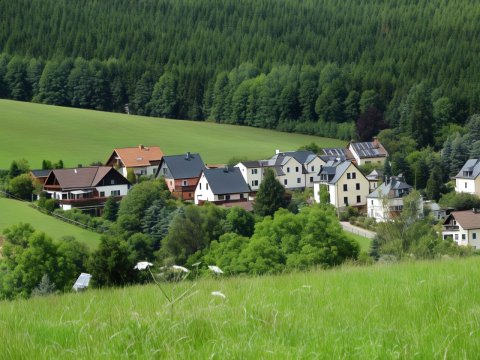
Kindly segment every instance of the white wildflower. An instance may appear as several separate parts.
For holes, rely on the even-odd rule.
[[[143,261],[142,262],[138,262],[135,266],[134,269],[140,270],[144,270],[148,268],[149,266],[153,266],[153,264],[149,262]]]
[[[208,268],[216,274],[223,274],[223,272],[218,266],[212,265],[208,265]]]
[[[202,262],[197,262],[191,265],[194,267],[198,267],[201,263]]]
[[[190,271],[186,268],[181,266],[175,265],[173,265],[172,268],[175,271],[179,271],[187,273]]]
[[[218,291],[213,291],[211,294],[211,295],[220,297],[224,299],[226,299],[226,297],[222,292]]]

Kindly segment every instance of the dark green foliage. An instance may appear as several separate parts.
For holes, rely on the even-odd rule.
[[[255,221],[253,214],[239,207],[232,207],[228,212],[226,216],[225,229],[226,232],[236,233],[237,234],[246,237],[251,237],[254,231]]]
[[[8,190],[14,197],[19,198],[25,200],[32,200],[32,195],[35,188],[32,178],[27,174],[22,174],[12,179],[9,183]]]
[[[255,212],[261,216],[265,216],[272,215],[280,208],[286,205],[284,194],[285,194],[285,189],[281,183],[276,179],[272,169],[266,168],[264,173],[264,177],[259,189],[255,198],[254,207]]]
[[[176,207],[170,203],[166,203],[162,198],[153,202],[151,206],[147,210],[142,220],[142,229],[144,233],[150,236],[153,241],[153,248],[156,252],[160,247],[160,241],[167,235],[170,223],[176,212]]]
[[[216,240],[224,233],[225,221],[225,210],[214,205],[206,204],[200,207],[192,205],[188,205],[181,208],[177,211],[170,224],[167,236],[162,241],[162,247],[159,254],[160,258],[173,260],[178,264],[185,264],[189,256],[204,249],[209,245],[211,241]]]
[[[128,243],[120,238],[105,235],[101,237],[101,242],[97,250],[92,253],[87,266],[88,270],[94,277],[95,285],[102,286],[123,285],[131,282],[135,277],[134,267],[136,262],[132,262],[130,256],[130,248]]]
[[[460,193],[450,192],[450,193],[442,195],[439,204],[444,207],[451,208],[458,210],[469,210],[474,208],[479,209],[480,207],[480,198],[474,194],[464,193]]]
[[[113,197],[109,197],[105,203],[103,211],[103,218],[112,222],[116,221],[119,208],[119,202]]]
[[[426,185],[426,192],[427,198],[432,200],[439,201],[444,186],[442,178],[442,174],[441,169],[439,165],[435,165],[431,172]]]
[[[50,289],[54,286],[60,290],[66,290],[70,288],[81,271],[85,271],[85,262],[88,256],[88,251],[85,245],[78,242],[72,238],[64,239],[59,243],[55,243],[43,233],[35,232],[29,224],[20,224],[4,230],[5,242],[1,252],[3,256],[0,262],[0,267],[7,271],[1,279],[0,288],[0,297],[12,298],[19,297],[28,297],[37,286],[42,283],[42,279],[46,274],[51,282]],[[44,291],[47,284],[43,281]]]

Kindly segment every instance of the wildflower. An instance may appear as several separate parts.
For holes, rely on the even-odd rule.
[[[211,294],[211,295],[220,297],[224,299],[226,299],[226,297],[222,292],[218,291],[213,291]]]
[[[191,265],[194,267],[198,267],[201,263],[202,262],[197,262]]]
[[[172,268],[175,271],[179,271],[187,273],[190,271],[186,268],[181,266],[175,265],[173,265]]]
[[[144,270],[150,266],[153,266],[153,264],[149,262],[143,261],[144,262],[139,262],[135,265],[134,269],[140,270]]]
[[[223,274],[223,272],[218,266],[212,265],[208,265],[208,268],[216,274]]]

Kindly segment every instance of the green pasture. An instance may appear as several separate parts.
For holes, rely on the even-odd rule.
[[[15,225],[21,222],[26,223],[30,223],[36,230],[44,232],[49,236],[56,240],[64,236],[73,236],[78,240],[85,243],[92,248],[96,247],[99,243],[100,235],[96,233],[59,220],[51,216],[44,214],[33,208],[27,203],[0,197],[0,235],[5,228]]]
[[[71,359],[271,359],[475,359],[480,351],[480,290],[477,280],[480,276],[480,258],[472,258],[464,260],[444,260],[363,267],[347,267],[331,270],[252,278],[202,279],[189,290],[195,280],[177,285],[176,294],[188,290],[188,295],[171,309],[158,288],[152,285],[128,287],[123,289],[89,290],[83,293],[0,303],[0,337],[2,341],[0,358]],[[221,291],[227,299],[210,295],[214,291]]]
[[[206,163],[224,163],[233,157],[244,157],[250,159],[256,159],[268,157],[274,154],[277,148],[284,151],[293,150],[312,142],[324,147],[344,146],[345,142],[339,140],[246,127],[200,122],[155,118],[45,105],[5,100],[0,100],[0,168],[8,168],[12,160],[23,158],[28,160],[32,168],[39,168],[43,159],[55,161],[62,159],[66,166],[76,166],[80,163],[88,164],[94,161],[106,161],[113,148],[119,147],[143,145],[158,146],[167,154],[175,154],[187,152],[199,152]]]

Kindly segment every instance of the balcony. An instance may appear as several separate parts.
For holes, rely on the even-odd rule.
[[[459,231],[459,226],[457,225],[443,225],[443,230],[446,231]]]
[[[58,200],[59,204],[64,205],[71,205],[73,208],[78,207],[78,208],[83,207],[102,207],[105,203],[110,197],[89,197],[91,198],[73,199],[62,199]],[[122,196],[115,196],[113,197],[116,201],[120,201],[122,198]]]

